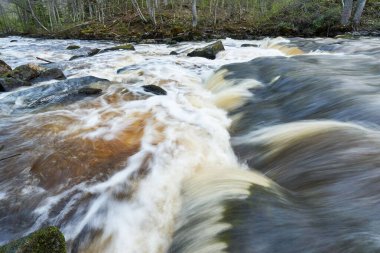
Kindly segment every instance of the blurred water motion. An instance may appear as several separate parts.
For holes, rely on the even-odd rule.
[[[243,252],[301,252],[379,252],[380,202],[380,134],[378,126],[380,122],[380,75],[379,38],[363,38],[358,40],[330,39],[269,39],[258,41],[223,40],[226,50],[218,54],[216,60],[186,57],[187,52],[206,43],[182,43],[174,46],[158,45],[136,45],[136,51],[116,51],[70,61],[71,53],[64,48],[71,43],[101,49],[109,46],[110,42],[41,40],[19,38],[9,47],[10,38],[0,38],[3,59],[13,67],[34,60],[31,50],[46,58],[55,58],[56,63],[48,65],[63,69],[69,79],[52,84],[45,83],[9,93],[0,94],[0,242],[4,243],[46,225],[60,226],[65,235],[69,252],[176,252]],[[92,97],[77,95],[80,87],[102,88],[102,93]],[[157,85],[166,91],[167,95],[157,96],[144,90],[143,85]],[[250,42],[258,46],[242,48],[241,44]],[[169,54],[173,49],[180,53],[175,56]]]

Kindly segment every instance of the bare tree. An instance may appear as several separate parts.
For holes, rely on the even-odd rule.
[[[362,14],[366,3],[366,0],[358,0],[358,1],[355,14],[354,13],[354,17],[353,19],[354,23],[356,26],[359,25]]]
[[[196,27],[198,22],[197,11],[197,2],[196,0],[192,0],[192,26],[195,27]]]
[[[351,17],[353,4],[353,0],[345,0],[344,3],[342,14],[341,20],[341,24],[345,26],[349,24],[349,21]]]

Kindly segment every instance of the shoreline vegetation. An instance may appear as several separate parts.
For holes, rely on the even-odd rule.
[[[350,0],[241,0],[234,1],[222,0],[185,0],[181,1],[135,0],[126,1],[114,0],[100,1],[80,0],[54,0],[50,1],[40,0],[2,0],[0,4],[0,32],[3,36],[12,35],[19,35],[33,37],[65,39],[96,39],[143,43],[165,43],[169,44],[184,41],[194,41],[219,39],[229,37],[235,39],[258,39],[269,36],[300,37],[334,37],[338,35],[353,37],[358,35],[371,36],[380,36],[380,3],[376,1]]]

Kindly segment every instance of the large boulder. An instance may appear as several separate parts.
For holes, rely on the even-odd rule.
[[[29,82],[17,79],[10,77],[6,77],[4,78],[0,78],[0,92],[7,92],[23,86],[29,86],[32,84]]]
[[[222,42],[220,41],[218,41],[214,43],[202,48],[199,48],[187,54],[187,56],[192,57],[202,57],[213,60],[216,58],[217,53],[218,53],[225,50]]]
[[[68,50],[73,50],[78,49],[81,47],[77,45],[70,45],[65,48]]]
[[[135,49],[133,45],[131,44],[123,44],[125,45],[121,45],[108,48],[101,50],[101,53],[111,51],[127,50],[131,50],[134,51]]]
[[[12,71],[11,67],[7,64],[4,61],[0,60],[0,75],[2,75],[6,74],[11,71]]]
[[[11,72],[7,76],[12,78],[27,82],[31,81],[33,82],[37,82],[46,81],[54,79],[58,80],[62,80],[67,79],[61,69],[55,68],[48,69],[35,64],[25,64],[27,65],[22,65],[17,67]]]
[[[45,69],[35,64],[26,64],[17,67],[11,72],[11,76],[14,78],[24,81],[32,81],[30,80],[37,78],[41,73]]]
[[[57,227],[51,226],[50,227],[46,227],[36,231],[29,235],[20,239],[11,242],[5,245],[0,247],[0,253],[66,253],[66,247],[65,240],[64,236]]]

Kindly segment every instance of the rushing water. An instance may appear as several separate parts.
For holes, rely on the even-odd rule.
[[[115,43],[100,41],[64,41],[8,37],[0,39],[0,58],[13,67],[30,62],[40,63],[35,56],[54,61],[46,67],[60,67],[69,79],[65,81],[50,81],[0,95],[0,245],[47,225],[56,225],[64,232],[69,252],[129,252],[134,253],[183,252],[261,252],[380,252],[380,246],[380,93],[380,38],[362,38],[357,40],[329,39],[269,39],[254,41],[223,40],[226,50],[218,54],[216,60],[186,57],[188,52],[207,43],[183,43],[175,45],[136,45],[136,51],[114,51],[68,61],[74,52],[64,49],[71,44],[100,49],[110,47]],[[79,96],[76,91],[82,87],[95,87],[104,90],[100,96]],[[142,86],[149,84],[160,86],[168,92],[161,97],[145,91]],[[240,47],[248,42],[256,47]],[[169,55],[174,50],[180,55]]]

